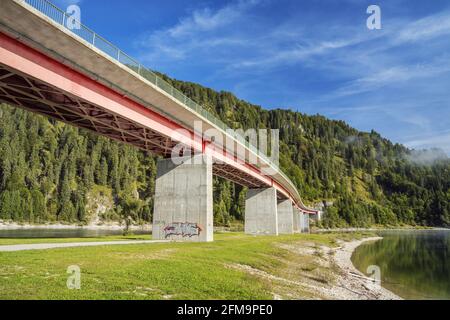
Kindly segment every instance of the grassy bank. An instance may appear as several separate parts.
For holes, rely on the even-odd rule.
[[[319,298],[308,288],[312,285],[325,285],[333,282],[334,266],[319,263],[316,258],[321,255],[320,246],[335,246],[337,239],[355,239],[363,234],[338,234],[300,235],[273,237],[252,237],[237,233],[216,234],[214,243],[176,243],[141,245],[120,245],[109,247],[90,247],[7,253],[0,253],[0,299],[271,299],[275,297],[288,298]],[[81,290],[67,290],[66,283],[68,275],[66,271],[69,265],[78,265],[81,269]],[[294,278],[309,284],[304,287],[277,281],[278,278]],[[79,241],[82,239],[67,239],[64,241]]]

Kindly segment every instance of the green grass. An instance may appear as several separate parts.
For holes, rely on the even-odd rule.
[[[310,243],[333,246],[337,238],[345,237],[350,239],[351,235],[331,234],[254,237],[236,233],[215,234],[215,243],[164,243],[140,245],[126,245],[72,248],[4,253],[0,253],[0,299],[231,299],[273,299],[273,284],[266,280],[239,269],[230,267],[234,265],[244,265],[276,275],[282,275],[293,262],[295,272],[308,272],[300,270],[318,269],[313,264],[310,257],[298,257],[288,250],[279,248],[281,244],[293,244]],[[81,269],[81,290],[69,290],[66,286],[67,276],[66,269],[72,265],[78,265]],[[124,239],[119,237],[107,237],[119,240]]]

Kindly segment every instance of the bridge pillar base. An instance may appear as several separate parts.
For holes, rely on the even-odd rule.
[[[245,233],[253,235],[278,235],[277,197],[275,188],[268,188],[266,189],[250,189],[248,192],[245,207]]]
[[[187,157],[172,159],[166,159],[158,161],[157,168],[157,175],[155,189],[155,196],[153,222],[153,239],[158,240],[170,240],[200,242],[206,242],[213,241],[213,192],[212,163],[203,156],[199,155],[194,157]]]
[[[279,234],[293,234],[293,206],[291,200],[285,200],[278,203],[277,211],[278,215],[278,230]]]

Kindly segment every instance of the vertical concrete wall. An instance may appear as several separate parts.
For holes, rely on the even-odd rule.
[[[309,233],[310,231],[309,220],[310,218],[309,214],[306,214],[300,211],[299,212],[299,228],[301,233]]]
[[[309,214],[307,214],[301,213],[301,232],[304,233],[308,233],[310,232],[309,223]]]
[[[192,158],[188,157],[174,159],[179,164],[175,164],[171,159],[159,160],[157,167],[157,176],[156,180],[153,225],[153,239],[192,241],[202,242],[213,241],[213,197],[212,174],[212,164],[201,155]]]
[[[294,233],[301,233],[301,227],[300,212],[298,209],[294,208],[293,211],[293,229]]]
[[[289,200],[285,200],[278,203],[277,211],[278,215],[278,233],[281,234],[293,234],[294,230],[293,223],[293,216],[294,212],[292,204],[293,203]]]
[[[267,189],[250,189],[248,192],[245,206],[245,233],[255,235],[278,235],[277,199],[276,194],[276,188],[269,188]]]
[[[300,233],[303,233],[305,228],[305,224],[304,213],[301,211],[299,211],[299,227]]]
[[[295,233],[299,233],[299,219],[298,214],[296,209],[294,209],[293,214],[293,232]]]

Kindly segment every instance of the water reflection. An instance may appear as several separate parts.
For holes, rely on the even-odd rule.
[[[391,231],[382,233],[384,239],[378,242],[365,244],[358,248],[353,255],[352,260],[355,266],[363,272],[371,265],[376,265],[381,268],[382,285],[406,299],[450,299],[450,231]]]

